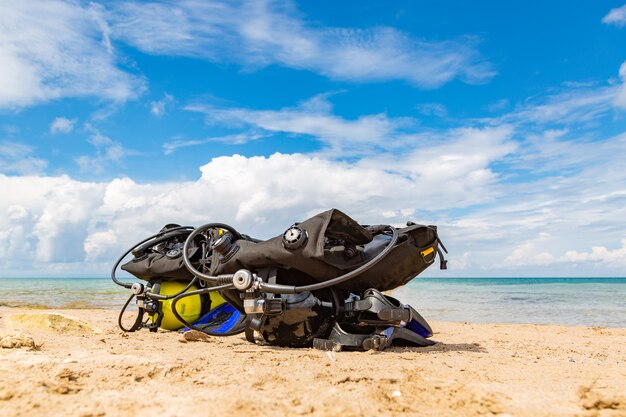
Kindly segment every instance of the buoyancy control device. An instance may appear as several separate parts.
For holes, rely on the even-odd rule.
[[[196,228],[168,225],[160,233],[141,242],[122,256],[113,268],[112,277],[115,282],[131,289],[139,307],[152,314],[146,322],[138,320],[135,326],[155,329],[163,324],[164,319],[173,316],[185,327],[209,333],[227,335],[244,330],[249,341],[289,347],[312,347],[328,350],[355,349],[359,350],[384,349],[393,343],[426,346],[431,344],[432,329],[416,310],[383,293],[405,284],[433,264],[439,254],[440,269],[446,269],[445,249],[438,235],[436,226],[407,223],[406,227],[398,228],[387,225],[361,225],[339,210],[331,209],[288,227],[284,233],[265,241],[252,238],[225,224],[211,223]],[[122,283],[116,278],[115,271],[123,259],[132,251],[133,259],[121,267],[128,272],[146,281],[149,285]],[[163,280],[187,283],[162,294],[154,290]],[[228,309],[217,322],[207,326],[207,317],[216,317],[215,308],[220,307]],[[217,306],[213,299],[219,295],[223,302]],[[187,303],[201,296],[200,303]]]

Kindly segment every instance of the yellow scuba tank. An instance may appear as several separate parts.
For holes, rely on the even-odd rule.
[[[193,323],[200,318],[202,311],[202,300],[200,295],[195,295],[183,298],[176,305],[178,314],[188,323]],[[161,305],[162,319],[159,327],[166,330],[177,330],[183,327],[183,324],[179,322],[173,314],[171,306],[172,300],[160,301]],[[159,294],[164,295],[173,295],[178,293],[184,289],[188,284],[180,281],[165,281],[160,284]],[[226,302],[218,293],[215,292],[210,294],[211,305],[211,309],[215,308]],[[157,313],[149,317],[154,323],[158,318]],[[198,289],[196,286],[192,286],[186,292],[194,291]]]

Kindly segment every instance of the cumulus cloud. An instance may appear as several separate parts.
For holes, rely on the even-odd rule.
[[[20,177],[0,176],[0,186],[10,197],[0,203],[0,233],[8,238],[2,242],[4,252],[17,251],[14,241],[26,242],[37,254],[38,263],[69,269],[85,267],[80,261],[90,261],[88,268],[105,268],[123,248],[167,223],[198,224],[213,220],[227,222],[253,235],[267,237],[280,233],[285,226],[331,207],[342,208],[363,222],[385,221],[398,224],[410,219],[428,218],[427,213],[446,207],[459,207],[491,200],[497,196],[488,190],[497,177],[487,168],[492,159],[500,157],[511,149],[506,132],[486,133],[475,131],[459,131],[452,140],[453,146],[450,150],[417,150],[392,166],[364,161],[348,163],[315,156],[275,154],[269,157],[220,157],[201,167],[201,177],[195,181],[147,184],[137,183],[127,178],[95,183],[79,181],[66,177]],[[5,270],[19,267],[19,260],[0,256],[0,262]],[[437,152],[440,160],[417,167],[414,161],[432,158]],[[461,149],[467,157],[467,161],[450,168]],[[476,147],[482,142],[489,151],[484,153]],[[450,186],[441,189],[442,181]]]
[[[556,255],[542,250],[541,244],[536,243],[541,239],[535,241],[529,241],[516,247],[511,254],[504,259],[504,266],[508,267],[551,266],[557,266],[570,265],[574,267],[581,265],[591,265],[592,267],[623,268],[626,264],[626,239],[621,240],[621,246],[611,250],[604,246],[593,246],[587,251],[568,250],[564,254]]]
[[[214,61],[230,60],[248,67],[261,67],[276,63],[287,67],[317,72],[333,79],[363,82],[394,80],[404,80],[419,87],[434,88],[457,78],[470,83],[486,82],[496,74],[490,64],[481,57],[472,40],[467,39],[436,41],[412,38],[405,33],[389,27],[366,29],[336,28],[310,24],[302,18],[290,1],[240,1],[228,2],[185,0],[183,1],[129,2],[112,3],[109,17],[113,36],[147,53],[198,57]]]
[[[134,97],[144,89],[142,79],[119,68],[109,37],[109,29],[102,17],[102,8],[96,4],[81,5],[80,3],[55,0],[36,0],[24,2],[0,0],[0,29],[0,108],[18,108],[51,100],[69,97],[96,97],[114,101],[124,101]]]
[[[64,134],[71,133],[73,130],[77,120],[75,119],[70,119],[63,117],[56,117],[50,125],[49,129],[51,134],[64,133]]]
[[[567,251],[560,259],[560,261],[578,263],[583,262],[606,263],[610,265],[615,265],[623,267],[626,266],[626,238],[621,243],[621,247],[611,250],[603,246],[595,246],[591,248],[591,251],[587,252]]]
[[[516,247],[511,254],[504,259],[504,266],[509,266],[516,267],[534,265],[548,265],[554,262],[556,258],[548,252],[541,249],[541,241],[547,237],[546,234],[541,234],[536,240],[524,242]]]
[[[626,5],[620,7],[612,9],[607,15],[603,17],[602,22],[606,24],[611,24],[620,27],[626,26]]]

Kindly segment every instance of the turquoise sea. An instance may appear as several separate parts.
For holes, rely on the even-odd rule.
[[[428,320],[494,323],[528,323],[619,327],[626,327],[626,278],[417,278],[405,286],[394,291],[393,296],[414,307]],[[116,309],[122,306],[129,293],[105,278],[44,278],[40,279],[24,278],[0,278],[0,306],[26,306],[44,308],[99,308]]]

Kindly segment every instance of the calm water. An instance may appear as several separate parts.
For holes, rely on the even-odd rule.
[[[114,284],[110,279],[98,278],[0,278],[0,306],[28,306],[46,308],[121,308],[126,300],[130,296],[130,292]]]
[[[626,278],[599,279],[537,278],[468,278],[460,279],[444,278],[440,279],[418,278],[407,285],[394,291],[393,295],[404,303],[412,305],[428,320],[461,321],[499,323],[526,323],[626,327]],[[6,279],[0,279],[0,306],[30,306],[46,308],[120,308],[129,294],[126,290],[116,286],[108,279],[25,279]]]
[[[450,321],[460,321],[494,323],[523,323],[626,327],[626,278],[575,278],[482,278],[460,279],[417,279],[392,294],[403,302],[411,305],[428,319]]]

